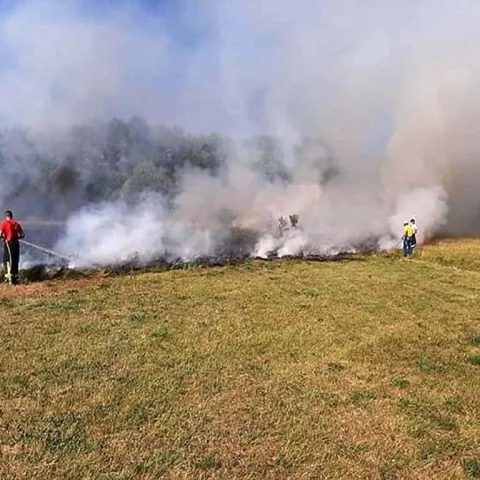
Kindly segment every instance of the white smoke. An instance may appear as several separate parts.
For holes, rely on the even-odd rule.
[[[155,204],[156,197],[148,197],[133,207],[122,203],[106,204],[81,210],[69,219],[65,236],[57,245],[57,250],[66,255],[75,255],[75,263],[77,267],[99,266],[126,262],[132,260],[147,264],[152,259],[162,257],[173,259],[192,260],[199,256],[212,254],[215,241],[210,231],[197,228],[193,225],[172,222],[160,204]]]
[[[413,219],[419,228],[417,239],[418,244],[422,244],[427,240],[445,224],[447,220],[448,210],[448,201],[445,189],[439,186],[434,186],[430,187],[419,187],[400,196],[397,201],[394,209],[394,213],[388,218],[389,228],[389,232],[379,240],[379,250],[387,250],[398,247],[401,243],[401,236],[403,233],[399,226],[406,222],[410,222]]]

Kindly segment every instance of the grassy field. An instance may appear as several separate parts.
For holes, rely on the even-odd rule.
[[[480,478],[480,240],[443,241],[419,251],[408,261],[390,253],[335,263],[311,263],[296,261],[254,262],[234,267],[200,269],[46,282],[15,287],[0,285],[0,478],[131,479],[183,478],[262,479],[450,479]]]

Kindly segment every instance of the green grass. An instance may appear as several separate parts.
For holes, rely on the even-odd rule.
[[[480,478],[480,458],[478,459],[469,459],[464,461],[464,468],[467,473],[468,474],[473,478]]]
[[[480,442],[479,360],[480,354],[480,241],[468,240],[461,242],[441,242],[418,251],[413,259],[405,260],[396,255],[376,255],[338,263],[312,263],[296,261],[252,262],[238,266],[58,280],[16,287],[0,286],[0,478],[146,479],[169,478],[287,479],[350,478],[413,479],[478,478]]]

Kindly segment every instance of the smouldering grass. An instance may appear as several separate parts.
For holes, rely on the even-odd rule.
[[[0,478],[252,478],[470,478],[478,477],[480,444],[479,357],[480,279],[480,242],[476,240],[428,246],[406,261],[395,255],[375,255],[341,263],[311,263],[295,261],[251,262],[240,266],[53,281],[13,288],[0,286],[1,323],[0,328]]]

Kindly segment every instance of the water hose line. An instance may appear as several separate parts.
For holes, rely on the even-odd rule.
[[[44,253],[60,258],[67,261],[71,260],[71,258],[67,256],[41,246],[32,243],[24,240],[23,239],[19,241],[25,245],[36,249],[43,252]]]

